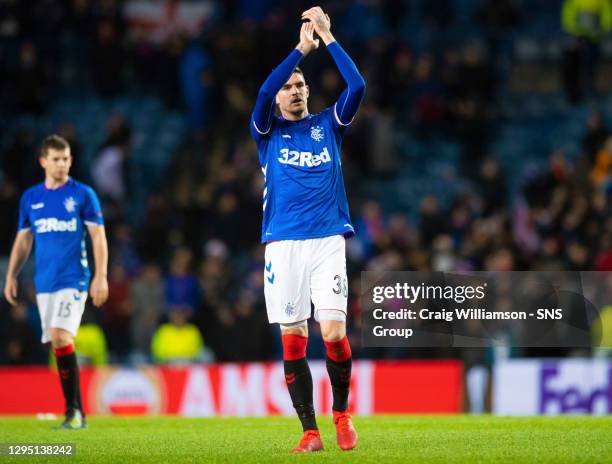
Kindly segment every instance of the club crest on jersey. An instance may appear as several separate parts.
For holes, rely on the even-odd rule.
[[[296,310],[294,303],[288,302],[285,308],[285,314],[288,316],[292,316],[295,314]]]
[[[318,125],[311,127],[311,138],[318,142],[322,141],[324,137],[324,130],[322,126]]]
[[[71,197],[66,198],[63,203],[65,207],[67,212],[71,213],[75,211],[75,208],[77,204],[76,200],[71,196]]]

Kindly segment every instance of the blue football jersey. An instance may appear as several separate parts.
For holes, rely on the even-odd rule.
[[[100,203],[92,188],[70,178],[62,187],[53,190],[46,188],[43,182],[32,187],[22,194],[18,230],[31,229],[34,237],[35,251],[35,284],[37,293],[48,293],[67,288],[75,288],[86,292],[90,277],[85,240],[86,224],[90,223],[103,225],[103,218]]]
[[[263,207],[262,242],[277,240],[292,240],[317,238],[341,234],[347,236],[354,236],[354,229],[351,223],[341,167],[341,143],[347,127],[339,123],[334,114],[334,107],[330,107],[317,114],[311,114],[299,121],[288,121],[281,117],[274,117],[270,130],[263,135],[251,119],[251,132],[258,146],[259,158],[265,180],[265,188],[263,194]]]

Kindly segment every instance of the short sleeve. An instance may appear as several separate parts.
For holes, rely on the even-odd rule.
[[[96,194],[92,188],[86,186],[85,191],[85,196],[84,201],[81,212],[83,221],[87,224],[92,224],[103,225],[104,223],[101,206],[98,198]]]
[[[20,202],[19,213],[18,227],[18,231],[25,230],[31,228],[31,225],[29,215],[30,206],[28,197],[27,192],[22,195]]]

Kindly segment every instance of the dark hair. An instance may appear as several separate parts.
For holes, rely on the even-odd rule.
[[[293,73],[297,73],[303,75],[301,76],[305,77],[303,71],[297,66],[296,66],[293,71]]]
[[[41,145],[40,154],[41,157],[46,157],[49,149],[60,150],[65,150],[70,148],[68,141],[62,137],[56,134],[52,134],[44,139]]]

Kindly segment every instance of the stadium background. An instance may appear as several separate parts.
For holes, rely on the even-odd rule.
[[[43,177],[37,162],[37,146],[45,135],[56,131],[71,141],[75,164],[71,175],[94,186],[102,198],[110,244],[109,301],[101,311],[88,307],[77,342],[79,356],[95,368],[83,374],[88,408],[95,412],[179,412],[190,415],[291,413],[289,403],[271,404],[275,385],[283,388],[275,360],[282,359],[278,332],[267,325],[263,295],[263,247],[259,244],[262,179],[247,124],[257,90],[269,72],[297,42],[299,15],[311,2],[245,1],[44,0],[27,2],[0,0],[0,215],[0,267],[4,272],[15,231],[20,192]],[[612,367],[605,351],[558,349],[364,349],[360,345],[359,271],[364,270],[612,270],[612,223],[610,215],[612,148],[608,123],[611,114],[612,6],[609,1],[553,0],[364,0],[324,2],[335,35],[354,59],[367,81],[367,96],[344,144],[344,171],[357,237],[348,242],[350,293],[348,326],[358,374],[371,393],[356,392],[357,412],[452,412],[489,410],[496,394],[504,397],[505,413],[611,412]],[[23,274],[19,307],[0,302],[1,412],[60,412],[59,384],[47,368],[49,353],[42,347],[30,265]],[[302,63],[311,91],[310,111],[317,112],[334,101],[344,85],[329,56],[321,49]],[[579,392],[575,402],[553,401],[542,409],[542,371],[556,368],[558,397],[573,389]],[[309,357],[322,359],[325,353],[316,325],[312,325]],[[414,400],[394,409],[376,401],[407,393]],[[234,404],[232,388],[249,391],[256,406]],[[54,398],[19,388],[44,384],[58,391]],[[270,398],[263,406],[255,401],[265,388]],[[113,381],[138,398],[130,403]],[[497,391],[496,378],[506,378],[504,393]],[[530,397],[529,405],[519,401],[517,390]],[[325,410],[327,392],[323,391],[318,408]],[[265,364],[208,364],[261,361]]]

